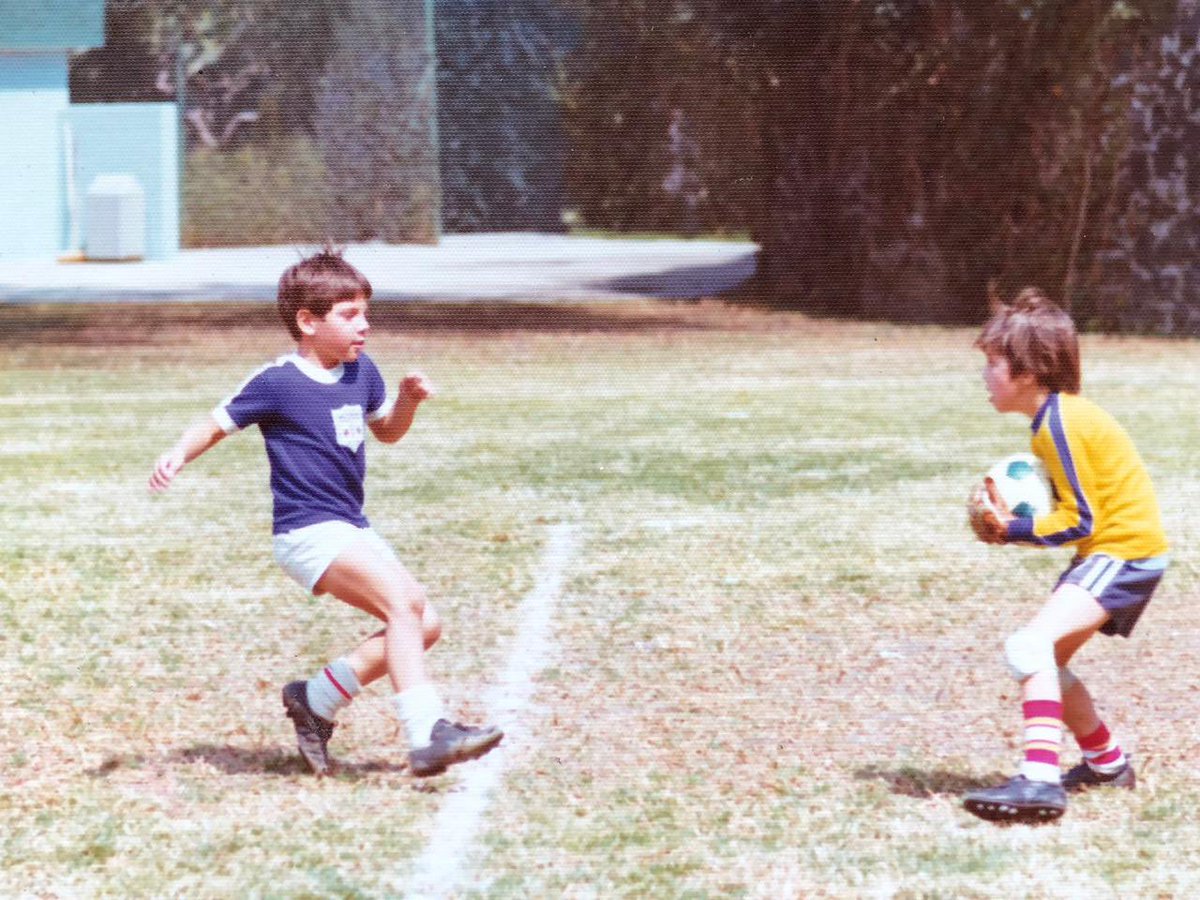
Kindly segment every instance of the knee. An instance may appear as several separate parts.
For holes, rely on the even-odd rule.
[[[383,611],[388,621],[392,621],[398,618],[414,618],[418,621],[423,622],[426,615],[427,606],[425,590],[419,585],[414,583],[394,592],[388,597]]]
[[[1032,629],[1026,628],[1012,634],[1005,642],[1004,651],[1005,660],[1013,677],[1020,681],[1024,681],[1038,672],[1058,669],[1055,657],[1054,642],[1050,637]]]

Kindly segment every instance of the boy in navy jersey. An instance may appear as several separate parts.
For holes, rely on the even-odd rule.
[[[289,682],[282,690],[283,706],[294,724],[299,750],[314,772],[325,775],[331,766],[327,748],[336,715],[368,684],[386,674],[391,678],[397,711],[409,739],[409,767],[415,776],[437,775],[450,765],[483,756],[500,742],[503,733],[495,727],[472,728],[446,720],[439,694],[427,676],[422,655],[440,637],[440,623],[422,588],[362,514],[367,428],[382,442],[395,443],[408,431],[419,404],[431,395],[431,386],[419,372],[402,379],[396,401],[390,404],[386,384],[364,348],[371,286],[365,277],[334,252],[326,250],[293,265],[280,277],[278,311],[297,344],[297,351],[260,368],[205,418],[191,426],[157,461],[149,485],[154,492],[165,490],[182,467],[234,432],[256,424],[263,435],[270,464],[275,558],[287,573],[316,596],[327,593],[382,620],[386,627],[306,681]]]

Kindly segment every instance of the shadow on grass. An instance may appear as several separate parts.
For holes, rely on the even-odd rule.
[[[993,786],[1009,777],[998,772],[980,776],[975,776],[941,770],[924,770],[912,767],[889,768],[882,766],[866,766],[855,771],[855,778],[861,780],[878,780],[887,784],[892,793],[924,800],[936,796],[957,796],[971,790]]]
[[[0,347],[36,343],[84,346],[134,346],[160,343],[164,329],[223,330],[282,329],[274,303],[106,303],[72,305],[0,306]],[[537,303],[440,303],[379,301],[372,304],[370,315],[372,329],[378,332],[497,334],[517,332],[546,333],[632,333],[662,331],[694,331],[721,327],[720,317],[688,315],[686,304],[664,303],[661,308],[626,310],[620,304],[580,305]]]
[[[756,252],[750,248],[743,255],[735,259],[711,264],[681,266],[658,272],[634,274],[592,282],[588,287],[666,299],[689,299],[698,297],[726,295],[736,292],[751,284],[757,269]]]
[[[310,771],[297,753],[279,749],[254,749],[229,745],[201,744],[172,752],[164,761],[169,765],[204,763],[229,775],[253,774],[292,777],[309,775]],[[357,780],[379,774],[408,774],[407,762],[375,761],[356,763],[342,761],[335,765],[332,777],[343,780]],[[94,777],[105,777],[120,770],[135,770],[153,766],[156,761],[138,753],[110,757],[93,769],[88,770],[87,774]]]

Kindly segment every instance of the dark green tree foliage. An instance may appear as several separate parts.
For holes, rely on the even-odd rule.
[[[1105,260],[1106,288],[1095,311],[1103,325],[1114,328],[1200,334],[1200,2],[1181,0],[1172,19],[1143,41],[1124,78],[1131,84],[1132,96],[1128,109],[1128,145],[1121,176],[1120,217],[1112,247]]]
[[[435,77],[432,41],[428,33],[426,0],[348,0],[346,14],[338,19],[333,29],[333,47],[318,99],[317,133],[330,181],[334,209],[329,236],[335,240],[436,241],[438,236],[440,196],[436,142]]]
[[[218,148],[268,142],[284,136],[312,133],[317,86],[329,52],[332,24],[343,11],[346,0],[308,0],[300,5],[284,0],[109,0],[106,9],[106,46],[75,56],[71,64],[70,85],[73,102],[143,102],[176,100],[178,62],[186,80],[185,94],[189,144]]]
[[[105,9],[105,45],[71,57],[69,74],[69,86],[72,102],[81,103],[106,102],[160,102],[168,98],[159,83],[163,60],[162,55],[152,44],[156,23],[155,11],[144,5],[132,6],[126,3],[108,2]]]
[[[566,147],[560,96],[564,57],[578,39],[576,21],[553,0],[439,0],[437,6],[438,102],[443,228],[453,232],[500,230],[562,230],[563,181]]]
[[[714,26],[719,0],[589,0],[584,6],[584,37],[569,66],[569,86],[564,99],[570,151],[567,161],[568,197],[585,225],[619,230],[742,231],[761,182],[757,164],[757,131],[748,94],[758,86],[745,75],[757,68],[727,46]]]
[[[989,299],[1007,296],[1021,284],[1038,283],[1069,305],[1097,294],[1099,272],[1092,262],[1110,240],[1127,90],[1112,76],[1115,53],[1152,9],[1104,0],[974,2],[796,3],[748,0],[723,18],[738,54],[758,60],[755,120],[761,129],[764,195],[755,212],[754,232],[762,244],[762,287],[776,302],[852,315],[882,316],[907,320],[974,321],[986,314]]]

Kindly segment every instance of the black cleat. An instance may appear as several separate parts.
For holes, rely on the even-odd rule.
[[[964,798],[963,804],[966,810],[985,820],[1001,822],[1022,822],[1031,823],[1053,821],[1062,816],[1067,806],[1066,795],[1062,785],[1029,780],[1019,775],[996,787],[969,792]]]
[[[1095,771],[1084,761],[1070,770],[1063,777],[1063,787],[1068,791],[1076,792],[1086,790],[1093,787],[1110,787],[1131,790],[1136,787],[1136,777],[1132,765],[1128,762],[1116,772],[1111,774],[1106,774]]]
[[[327,749],[327,745],[336,724],[313,713],[308,704],[305,681],[295,681],[286,685],[282,691],[282,701],[288,717],[292,719],[295,729],[298,750],[316,775],[327,775],[332,765]]]
[[[411,772],[418,777],[428,777],[440,774],[452,765],[481,757],[498,745],[503,737],[503,731],[493,726],[475,728],[439,719],[433,727],[429,744],[410,751],[408,759]]]

